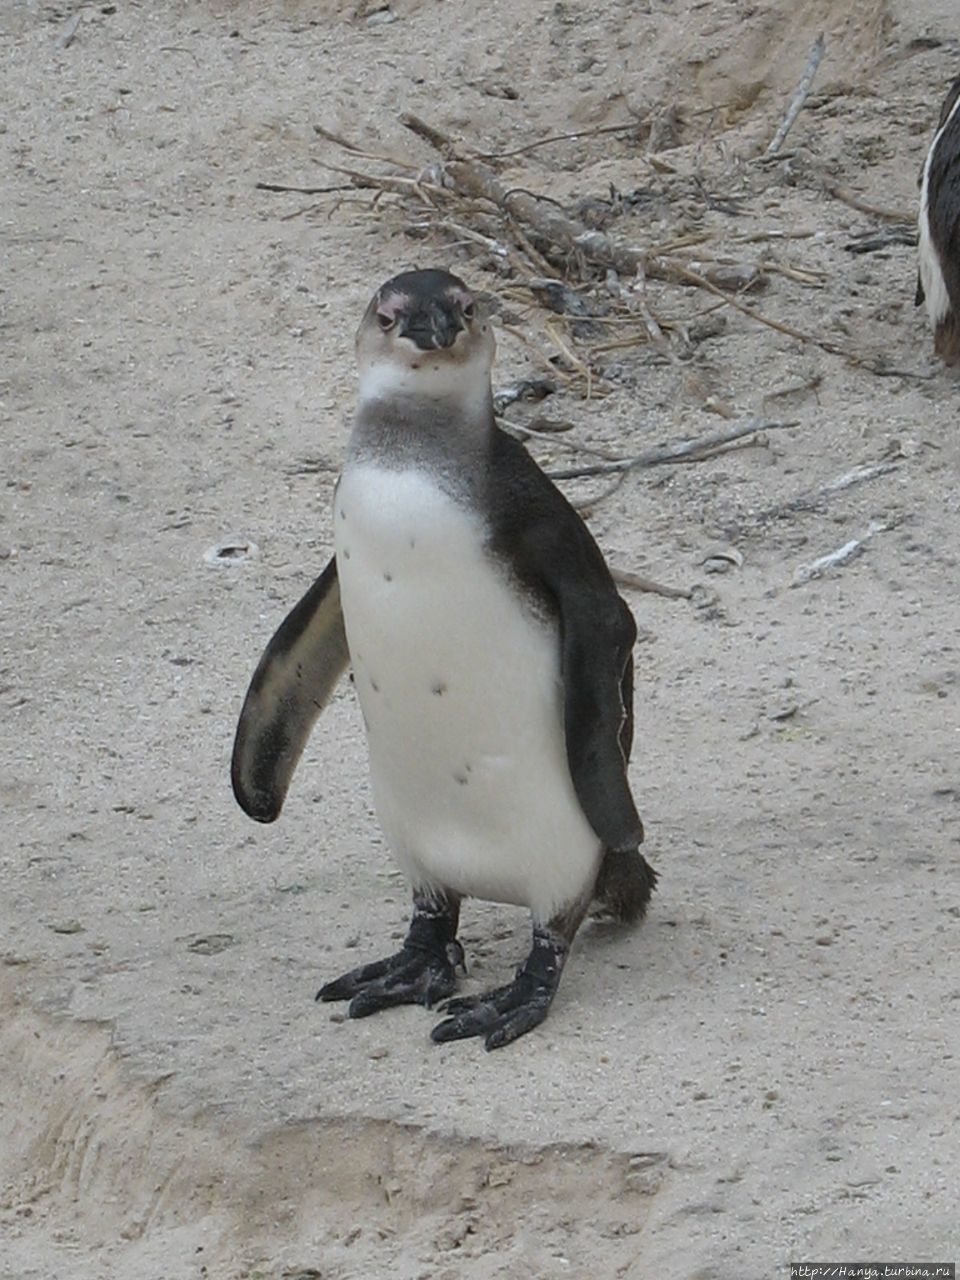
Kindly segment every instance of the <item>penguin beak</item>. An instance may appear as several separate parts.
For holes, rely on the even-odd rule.
[[[459,333],[464,326],[454,310],[440,305],[432,300],[427,304],[401,316],[399,327],[399,334],[412,340],[419,349],[424,350],[447,349],[453,346]]]

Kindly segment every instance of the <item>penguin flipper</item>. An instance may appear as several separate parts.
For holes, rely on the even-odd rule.
[[[511,564],[520,581],[558,617],[561,640],[565,746],[574,789],[589,824],[608,850],[635,851],[643,839],[643,827],[630,791],[627,771],[633,728],[632,697],[632,654],[637,628],[629,608],[620,596],[601,552],[582,519],[517,441],[498,430],[494,438],[494,550]]]
[[[566,755],[577,796],[590,825],[608,850],[635,851],[643,839],[643,826],[631,794],[627,774],[633,731],[633,650],[637,628],[627,604],[620,598],[601,553],[578,515],[575,524],[566,523],[567,536],[560,545],[550,546],[556,534],[541,524],[537,538],[545,541],[536,555],[544,585],[559,611]]]
[[[564,685],[564,720],[567,755],[577,796],[591,825],[608,850],[633,850],[643,841],[643,827],[629,788],[627,768],[632,737],[632,672],[636,626],[628,606],[616,595],[571,591],[569,581],[561,598],[562,640],[561,666]]]
[[[259,822],[273,822],[279,815],[295,768],[315,722],[348,665],[349,655],[341,607],[336,561],[333,557],[315,582],[284,620],[265,649],[249,686],[239,720],[233,750],[231,777],[235,798],[247,814]]]

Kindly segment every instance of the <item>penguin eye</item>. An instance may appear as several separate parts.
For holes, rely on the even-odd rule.
[[[377,320],[380,327],[383,332],[388,332],[396,325],[396,317],[386,313],[377,311]]]
[[[462,314],[466,320],[471,320],[474,318],[476,312],[476,308],[474,303],[471,301],[463,305],[462,310]]]

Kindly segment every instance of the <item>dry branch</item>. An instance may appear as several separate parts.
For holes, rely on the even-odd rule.
[[[823,188],[829,195],[856,210],[884,220],[907,224],[912,224],[915,220],[915,215],[902,210],[891,210],[876,206],[871,204],[855,193],[846,188],[834,185],[828,185]]]
[[[521,155],[554,143],[596,136],[634,132],[643,125],[641,121],[635,121],[628,124],[601,126],[581,131],[552,135],[531,143],[505,151],[496,152],[478,153],[479,158],[487,160],[505,159]]]
[[[733,428],[706,436],[653,447],[631,458],[595,464],[584,467],[549,471],[550,477],[555,480],[565,480],[617,472],[624,472],[660,465],[699,461],[720,449],[746,436],[764,431],[790,428],[799,425],[796,420],[784,421],[751,420]]]
[[[574,438],[568,439],[518,423],[502,420],[499,424],[501,428],[509,433],[524,439],[540,441],[567,451],[602,459],[608,462],[620,462],[618,458],[609,451],[580,442]]]
[[[56,43],[59,49],[65,50],[71,45],[75,38],[85,11],[81,8],[69,19],[62,29]]]
[[[658,594],[671,599],[690,599],[693,594],[692,589],[674,587],[660,583],[646,576],[614,566],[610,566],[611,575],[618,584],[639,591]]]
[[[365,150],[349,140],[319,124],[314,124],[313,129],[315,134],[331,142],[359,158],[388,163],[395,167],[415,172],[418,167],[395,157]]]
[[[645,265],[646,273],[660,279],[677,280],[668,265],[655,261],[654,265],[645,264],[646,255],[641,250],[621,245],[601,232],[592,230],[570,217],[553,201],[520,189],[506,187],[490,166],[477,159],[455,159],[444,164],[444,178],[461,194],[491,203],[510,217],[524,224],[545,240],[575,255],[580,254],[602,266],[611,267],[622,275],[635,276],[638,266]],[[415,116],[405,112],[401,117],[401,124],[429,142],[446,157],[464,154],[454,140]]]
[[[625,470],[619,472],[611,483],[601,491],[586,498],[571,497],[568,499],[573,507],[582,515],[584,519],[588,519],[598,505],[612,496],[620,489],[629,473]]]
[[[673,265],[674,271],[690,282],[724,300],[728,305],[757,322],[804,343],[815,346],[827,353],[835,355],[878,376],[895,376],[916,380],[929,380],[932,374],[886,366],[881,354],[872,355],[862,354],[835,342],[821,338],[769,317],[742,302],[738,298],[715,285],[706,277],[677,263]]]
[[[780,150],[788,134],[805,103],[824,53],[825,43],[823,32],[820,32],[812,47],[804,73],[792,99],[783,122],[765,152],[766,157],[776,155]]]
[[[353,183],[333,186],[315,187],[306,187],[257,181],[254,189],[276,193],[292,193],[308,195],[324,194],[355,189]]]
[[[852,539],[838,548],[807,564],[799,566],[794,572],[790,585],[794,587],[801,586],[817,578],[830,569],[841,567],[856,557],[863,549],[866,543],[878,533],[889,531],[893,526],[886,522],[873,521],[863,535],[859,538]]]
[[[586,267],[611,271],[624,280],[644,278],[699,287],[755,322],[841,358],[876,375],[923,379],[932,375],[887,366],[881,354],[868,355],[771,318],[741,300],[740,294],[758,279],[756,270],[730,278],[729,269],[720,263],[698,269],[662,251],[681,248],[679,240],[657,251],[628,245],[571,217],[556,201],[521,188],[506,186],[493,168],[456,139],[409,112],[401,116],[401,123],[440,153],[444,160],[415,176],[370,175],[351,168],[323,162],[328,171],[344,175],[357,187],[418,199],[433,211],[443,210],[448,233],[483,245],[489,252],[507,260],[519,276],[584,274]],[[587,395],[593,391],[594,372],[569,346],[569,340],[554,331],[550,336],[572,366],[585,379]],[[819,274],[769,262],[766,267],[809,287],[819,285]],[[664,323],[641,311],[640,318],[654,342]],[[493,227],[466,226],[467,214],[484,209]],[[363,154],[359,147],[319,127],[316,131],[356,155]],[[830,192],[842,199],[845,194],[835,187]]]
[[[857,485],[879,478],[897,471],[905,456],[902,452],[890,451],[880,462],[859,464],[851,469],[829,480],[817,488],[803,492],[785,502],[771,507],[757,513],[756,520],[761,521],[782,518],[792,514],[819,510],[827,499]]]
[[[448,185],[463,195],[490,202],[512,219],[526,224],[539,237],[571,254],[616,271],[621,276],[634,277],[638,274],[668,282],[693,284],[721,298],[730,306],[757,322],[877,373],[887,372],[876,360],[772,319],[745,304],[710,278],[711,270],[698,272],[678,261],[648,254],[642,250],[622,244],[601,232],[589,229],[568,215],[553,202],[520,189],[506,187],[492,168],[475,159],[455,159],[443,164],[444,189]],[[459,145],[447,135],[413,115],[406,113],[400,117],[402,124],[446,155],[463,153]],[[897,369],[899,376],[924,376]]]

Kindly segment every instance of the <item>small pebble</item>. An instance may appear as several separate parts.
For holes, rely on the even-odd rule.
[[[66,935],[77,934],[85,931],[84,926],[76,919],[68,920],[51,924],[50,927],[55,933]]]

